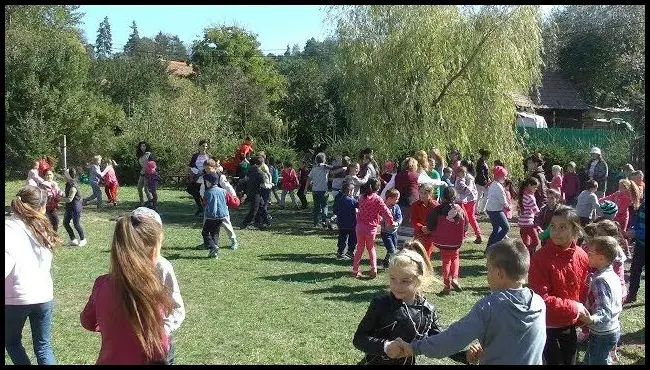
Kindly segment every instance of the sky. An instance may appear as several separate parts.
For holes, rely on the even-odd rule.
[[[202,38],[203,29],[210,26],[235,25],[256,34],[263,53],[282,54],[288,45],[292,47],[295,43],[302,49],[306,41],[313,37],[322,42],[332,31],[331,26],[325,22],[325,7],[318,5],[169,5],[162,6],[124,5],[85,5],[80,7],[80,11],[85,14],[82,20],[88,43],[95,43],[100,22],[107,16],[110,22],[113,45],[113,52],[121,51],[131,32],[130,26],[134,20],[137,24],[140,37],[153,37],[160,31],[173,35],[177,35],[186,46],[191,45],[192,41]],[[545,14],[552,9],[553,5],[542,5],[542,10]]]

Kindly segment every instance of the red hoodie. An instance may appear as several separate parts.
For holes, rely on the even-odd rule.
[[[427,219],[429,214],[438,204],[435,200],[431,200],[427,206],[425,206],[423,200],[418,200],[411,205],[410,214],[411,225],[412,225],[414,232],[414,237],[417,239],[429,239],[433,237],[432,233],[424,234],[422,230],[422,227],[427,225]]]
[[[551,328],[566,327],[577,323],[578,313],[575,301],[584,302],[586,297],[587,289],[586,281],[589,269],[587,253],[573,242],[569,248],[563,249],[553,243],[549,238],[540,250],[532,255],[528,278],[528,286],[536,293],[542,297],[546,305],[546,326]]]
[[[579,178],[575,172],[567,172],[564,176],[562,184],[562,192],[567,200],[568,200],[578,195],[581,191]]]

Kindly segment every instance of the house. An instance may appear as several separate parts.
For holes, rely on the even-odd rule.
[[[192,64],[189,64],[185,62],[179,61],[168,61],[167,70],[173,75],[179,77],[189,77],[195,74]]]
[[[590,107],[585,103],[572,83],[566,79],[558,72],[543,72],[542,77],[541,86],[536,87],[530,95],[522,94],[518,93],[512,94],[515,105],[518,111],[532,113],[543,116],[549,127],[578,128],[585,128],[587,121],[585,118],[586,113]]]

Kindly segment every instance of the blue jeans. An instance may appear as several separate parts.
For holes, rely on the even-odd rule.
[[[85,239],[84,231],[80,223],[80,218],[82,210],[82,205],[80,201],[74,201],[65,204],[65,212],[63,222],[64,227],[66,230],[71,240],[75,239],[74,232],[70,225],[70,221],[72,221],[76,230],[77,230],[80,239]]]
[[[510,227],[507,219],[503,211],[487,211],[492,227],[492,231],[489,237],[486,250],[492,245],[504,239],[509,231]]]
[[[325,191],[313,191],[312,193],[314,206],[313,211],[313,217],[315,226],[321,222],[325,222],[327,219],[328,208],[327,205],[327,199],[328,193]]]
[[[388,254],[393,254],[396,252],[397,240],[397,233],[396,231],[392,233],[386,233],[382,232],[381,235],[382,240],[387,250]]]
[[[90,183],[90,184],[92,191],[92,195],[84,199],[83,202],[85,204],[90,201],[96,199],[97,203],[99,206],[102,202],[102,192],[99,183]]]
[[[29,318],[35,355],[39,365],[55,365],[56,363],[51,343],[51,334],[53,310],[53,301],[43,303],[27,305],[5,305],[5,347],[14,365],[30,365],[31,363],[22,344],[22,332],[26,319]]]
[[[595,335],[590,332],[588,340],[589,339],[586,357],[587,357],[587,365],[608,365],[608,360],[610,352],[617,343],[620,337],[620,330],[612,333],[603,335]]]
[[[356,236],[356,232],[355,228],[347,229],[343,228],[339,228],[338,232],[339,231],[337,247],[337,254],[342,255],[345,251],[347,245],[347,255],[351,256],[354,254],[356,243],[357,245]]]

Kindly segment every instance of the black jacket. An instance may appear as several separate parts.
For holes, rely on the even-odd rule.
[[[489,168],[486,162],[486,161],[481,158],[477,162],[476,174],[475,179],[475,184],[478,185],[486,187],[489,180]]]
[[[384,353],[384,343],[388,340],[393,340],[399,337],[408,342],[431,335],[435,335],[441,332],[437,315],[434,307],[423,297],[418,297],[413,305],[406,305],[403,301],[399,300],[390,292],[376,297],[372,300],[366,313],[359,325],[353,339],[353,346],[367,354],[359,364],[415,365],[415,357],[391,359]],[[465,351],[455,354],[449,357],[459,362],[466,363]]]
[[[252,199],[253,196],[260,193],[260,189],[264,181],[264,176],[261,170],[258,166],[251,166],[247,174],[246,179],[246,193],[247,197]]]

